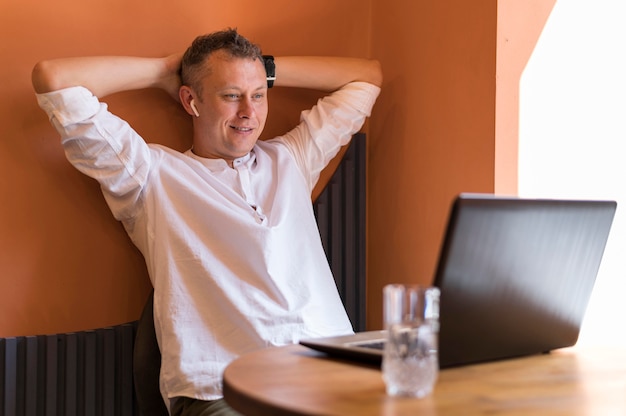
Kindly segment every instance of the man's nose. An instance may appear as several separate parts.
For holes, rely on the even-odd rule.
[[[240,103],[238,111],[238,117],[243,118],[249,118],[253,115],[254,111],[253,104],[249,98],[245,98],[240,101]]]

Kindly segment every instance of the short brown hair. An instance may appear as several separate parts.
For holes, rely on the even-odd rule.
[[[224,30],[215,32],[197,37],[183,55],[181,67],[181,78],[183,85],[187,85],[199,94],[203,93],[201,81],[208,74],[208,69],[203,65],[210,54],[218,50],[224,50],[233,57],[242,58],[259,59],[262,63],[262,53],[260,47],[239,34],[236,29],[229,28]]]

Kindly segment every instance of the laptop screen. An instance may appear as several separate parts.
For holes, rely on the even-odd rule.
[[[479,194],[462,194],[455,199],[450,212],[447,228],[443,236],[434,284],[441,290],[440,309],[439,362],[442,368],[541,353],[575,344],[601,262],[616,208],[615,201],[593,201],[530,199]],[[301,344],[331,354],[350,359],[380,363],[382,353],[380,348],[366,348],[369,343],[379,347],[386,337],[384,331],[370,331],[345,336],[300,340]]]
[[[442,246],[435,281],[442,293],[441,306],[440,360],[450,365],[530,354],[573,345],[577,340],[584,315],[601,261],[616,207],[614,201],[585,201],[511,198],[488,195],[462,194],[455,200]]]

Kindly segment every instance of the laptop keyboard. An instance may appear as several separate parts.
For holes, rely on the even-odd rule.
[[[358,343],[353,344],[354,346],[362,348],[367,348],[379,350],[383,350],[384,349],[385,341],[372,341],[374,342]]]

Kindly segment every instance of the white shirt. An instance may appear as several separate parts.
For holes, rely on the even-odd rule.
[[[259,141],[249,155],[234,161],[233,169],[224,160],[200,158],[189,151],[181,153],[160,145],[148,144],[124,121],[115,116],[85,88],[75,87],[36,96],[61,136],[68,160],[79,170],[99,181],[109,207],[144,256],[155,291],[154,306],[156,331],[162,355],[161,387],[165,397],[185,396],[206,400],[221,398],[221,376],[226,365],[239,355],[263,347],[297,342],[301,338],[352,333],[352,328],[337,291],[320,239],[311,203],[311,193],[322,169],[361,127],[381,89],[368,83],[352,83],[319,101],[315,107],[302,113],[300,124],[285,135],[266,141]]]

